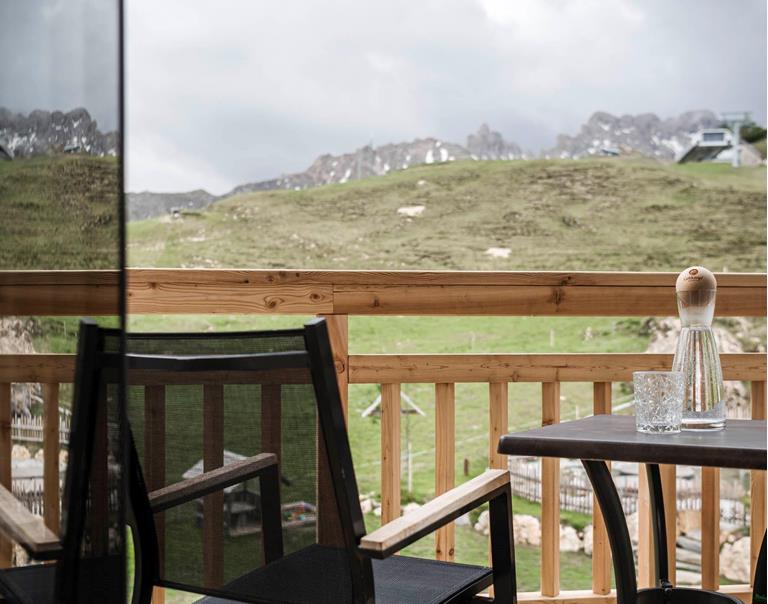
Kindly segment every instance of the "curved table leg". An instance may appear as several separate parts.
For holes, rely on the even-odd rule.
[[[671,587],[669,580],[667,543],[666,542],[666,525],[661,478],[658,464],[646,464],[646,471],[650,496],[650,507],[652,522],[654,549],[656,586],[664,588]]]
[[[599,504],[606,527],[613,559],[617,596],[617,604],[635,604],[637,600],[637,583],[632,548],[626,521],[619,497],[607,466],[604,461],[582,460],[584,466]]]

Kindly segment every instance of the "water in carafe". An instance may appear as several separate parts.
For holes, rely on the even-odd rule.
[[[716,282],[714,275],[704,267],[691,267],[679,274],[676,285],[677,301],[682,327],[673,363],[673,371],[682,371],[685,381],[682,426],[682,430],[719,430],[724,428],[726,423],[726,409],[722,373],[717,344],[711,326],[715,308]]]

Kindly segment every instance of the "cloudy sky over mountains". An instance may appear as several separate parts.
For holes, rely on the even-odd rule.
[[[204,187],[219,194],[238,184],[305,169],[318,154],[347,152],[370,142],[376,145],[429,136],[460,143],[484,121],[521,146],[534,151],[553,145],[558,132],[573,133],[597,109],[619,114],[653,112],[667,118],[689,109],[751,110],[758,121],[766,123],[766,8],[764,0],[437,0],[354,0],[258,2],[251,0],[129,0],[127,4],[127,79],[128,173],[130,190],[176,191]],[[56,45],[46,44],[47,66],[21,54],[0,79],[0,104],[19,110],[87,107],[104,127],[114,126],[113,102],[80,79],[71,90],[61,81],[54,90],[35,85],[11,86],[23,72],[49,78],[63,56],[82,56],[76,68],[97,74],[109,45],[93,33],[94,44],[68,53],[57,50],[78,36],[57,36]],[[12,49],[40,50],[27,42],[38,21],[66,13],[63,1],[31,0],[27,3],[1,3],[0,22],[9,23],[10,11],[23,9],[27,25],[0,36],[0,49],[7,58]],[[103,29],[109,30],[111,15],[82,9],[79,18],[104,19]],[[69,0],[66,5],[90,6],[95,0]]]

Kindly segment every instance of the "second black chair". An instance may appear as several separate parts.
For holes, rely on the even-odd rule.
[[[493,584],[497,601],[513,602],[515,587],[509,475],[504,471],[489,471],[424,505],[419,510],[366,534],[326,324],[319,318],[302,329],[255,333],[129,335],[129,421],[135,438],[137,463],[131,490],[137,528],[138,597],[147,601],[155,584],[209,595],[200,602],[369,603],[434,603],[467,601]],[[487,501],[490,505],[493,568],[391,555]]]

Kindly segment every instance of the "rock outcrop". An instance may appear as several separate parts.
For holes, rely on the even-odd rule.
[[[101,156],[116,155],[118,142],[117,132],[101,132],[87,110],[83,108],[74,109],[68,112],[35,110],[27,115],[15,113],[6,108],[0,107],[0,144],[14,157],[27,157],[67,152]]]
[[[707,110],[687,111],[677,117],[662,120],[653,113],[631,115],[615,116],[605,112],[595,112],[575,136],[559,135],[555,147],[544,152],[544,157],[555,158],[578,158],[603,155],[634,154],[668,160],[673,160],[690,146],[693,137],[700,129],[720,126],[720,121],[713,112]]]

